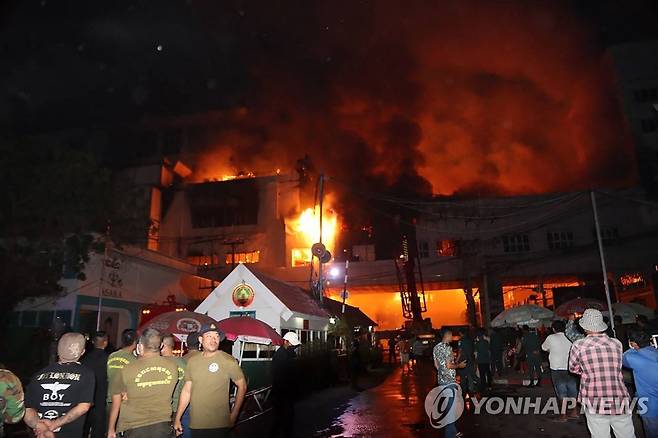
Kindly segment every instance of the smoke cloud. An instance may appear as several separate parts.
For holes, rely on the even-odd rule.
[[[528,194],[630,184],[635,178],[634,157],[615,98],[614,87],[602,55],[587,27],[565,5],[558,2],[418,1],[347,1],[286,3],[236,2],[230,5],[197,4],[206,26],[211,30],[215,16],[234,16],[232,31],[246,76],[239,100],[202,150],[189,150],[201,179],[241,170],[262,173],[294,169],[296,161],[307,153],[317,170],[363,189],[389,187],[402,193],[429,194]]]

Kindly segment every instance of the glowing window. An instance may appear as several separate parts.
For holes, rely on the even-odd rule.
[[[311,260],[312,260],[312,256],[310,248],[295,248],[291,250],[292,265],[293,267],[300,266],[304,266],[310,264]]]
[[[260,251],[251,251],[247,252],[236,252],[235,254],[231,253],[227,253],[225,259],[225,263],[228,265],[232,264],[234,259],[234,263],[240,263],[249,264],[258,263],[260,258]],[[235,257],[235,259],[232,258]]]
[[[436,250],[437,256],[442,257],[451,257],[459,255],[459,242],[456,240],[437,240],[437,246]]]
[[[202,267],[207,266],[214,266],[219,264],[219,257],[218,253],[213,255],[191,255],[187,258],[189,263],[193,265]]]

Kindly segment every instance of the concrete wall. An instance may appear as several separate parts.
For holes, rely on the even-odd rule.
[[[185,258],[193,254],[209,255],[213,253],[218,255],[220,269],[227,274],[229,266],[225,264],[226,256],[231,254],[231,246],[223,243],[229,240],[240,240],[244,242],[235,246],[236,252],[260,251],[258,267],[268,267],[283,266],[289,263],[290,256],[286,246],[285,218],[299,213],[300,201],[295,179],[287,174],[269,177],[255,178],[259,188],[258,224],[226,227],[196,228],[192,226],[189,204],[184,186],[175,191],[172,202],[167,211],[161,225],[160,252],[171,256]]]
[[[169,295],[174,295],[177,302],[184,304],[198,293],[195,271],[193,267],[179,260],[171,259],[155,252],[137,248],[124,248],[124,251],[110,251],[107,263],[102,267],[103,254],[92,254],[84,272],[86,276],[85,280],[68,278],[62,279],[60,283],[64,289],[60,297],[48,297],[24,301],[14,310],[18,312],[38,312],[42,315],[70,312],[70,325],[76,330],[95,331],[99,294],[102,302],[101,328],[109,332],[111,340],[116,341],[120,332],[126,328],[136,328],[139,322],[140,311],[144,304],[163,303]],[[102,272],[103,282],[100,282]]]

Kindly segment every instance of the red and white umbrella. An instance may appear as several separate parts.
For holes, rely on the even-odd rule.
[[[239,340],[246,342],[268,345],[283,345],[284,340],[274,329],[262,321],[251,317],[241,316],[227,318],[217,322],[217,326],[223,331],[227,339],[232,341]]]
[[[162,333],[170,333],[177,337],[181,342],[186,342],[189,334],[194,332],[198,332],[204,324],[217,323],[214,319],[204,314],[187,311],[172,311],[161,314],[147,322],[138,329],[140,333],[147,328],[154,328],[158,330]]]
[[[607,306],[601,301],[591,298],[577,298],[565,302],[555,309],[555,315],[556,317],[565,319],[576,313],[581,314],[588,308],[593,308],[602,311],[607,310]]]

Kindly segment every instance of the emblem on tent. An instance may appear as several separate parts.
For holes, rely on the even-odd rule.
[[[234,288],[232,294],[232,299],[235,305],[241,307],[247,307],[253,303],[254,297],[254,289],[249,285],[245,283],[241,283]]]

